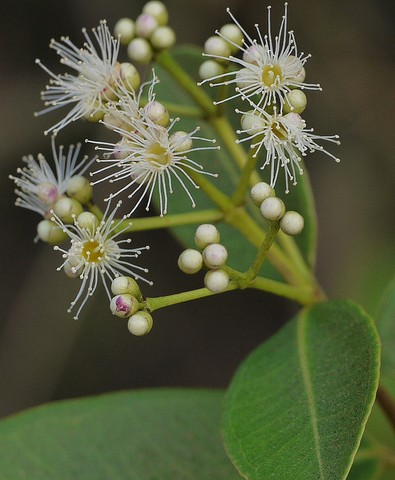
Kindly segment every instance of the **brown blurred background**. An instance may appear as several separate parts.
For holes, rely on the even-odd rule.
[[[41,133],[57,118],[55,114],[34,119],[32,112],[41,108],[39,93],[48,78],[34,62],[36,57],[59,73],[56,55],[48,49],[49,38],[68,34],[77,44],[81,41],[81,26],[91,28],[105,17],[112,27],[121,16],[138,17],[144,1],[69,0],[61,3],[49,0],[1,0],[2,27],[0,31],[1,173],[1,304],[3,313],[0,320],[0,416],[48,401],[121,389],[169,385],[182,386],[225,387],[238,364],[248,352],[281,326],[297,309],[294,305],[272,296],[253,292],[232,293],[156,312],[154,329],[146,338],[136,338],[129,334],[124,322],[110,315],[107,300],[101,301],[98,294],[90,302],[78,322],[65,311],[78,286],[56,270],[61,258],[44,244],[33,244],[38,216],[14,205],[13,183],[8,178],[20,165],[23,154],[49,153],[49,139]],[[394,186],[395,170],[393,158],[394,102],[394,5],[390,0],[290,0],[289,25],[295,31],[299,49],[313,54],[307,65],[309,81],[322,83],[324,93],[311,93],[305,118],[320,134],[341,134],[342,145],[335,151],[342,161],[339,165],[318,154],[308,157],[307,162],[316,196],[320,230],[318,276],[331,297],[354,297],[373,315],[378,298],[394,270]],[[169,0],[170,23],[177,32],[178,42],[200,44],[219,27],[230,20],[224,9],[228,6],[248,31],[253,32],[253,24],[258,21],[264,31],[266,23],[266,3],[259,1],[216,0]],[[176,269],[176,260],[181,249],[166,232],[136,235],[135,245],[151,244],[151,252],[143,257],[155,284],[148,294],[157,296],[200,286],[201,278],[187,278]],[[59,137],[64,144],[94,138],[94,126],[79,124],[63,130]],[[278,25],[284,2],[273,0],[273,25]]]

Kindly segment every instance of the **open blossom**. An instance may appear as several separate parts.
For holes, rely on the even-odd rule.
[[[340,160],[315,141],[323,140],[339,144],[338,135],[327,136],[315,135],[313,129],[307,129],[305,122],[299,114],[293,112],[283,115],[275,113],[271,115],[261,108],[254,112],[238,112],[243,114],[241,123],[243,128],[236,133],[247,135],[237,142],[251,141],[251,148],[255,149],[254,157],[258,156],[263,147],[266,155],[262,169],[270,165],[270,186],[274,188],[281,167],[284,171],[285,176],[286,194],[289,190],[289,180],[296,186],[297,180],[297,173],[302,174],[302,169],[300,165],[301,159],[308,152],[321,151],[338,162]]]
[[[221,101],[223,102],[238,97],[249,99],[251,103],[263,109],[270,105],[276,104],[281,114],[285,101],[292,108],[287,99],[289,93],[293,88],[321,90],[321,85],[304,83],[305,75],[304,65],[310,56],[298,52],[294,33],[287,30],[287,2],[278,35],[273,37],[271,29],[271,7],[268,7],[268,33],[263,36],[257,24],[256,27],[258,39],[251,38],[228,9],[227,10],[233,21],[240,29],[245,37],[241,47],[219,32],[217,34],[242,53],[242,59],[232,56],[226,57],[210,54],[203,55],[229,61],[235,65],[237,69],[206,79],[200,83],[210,82],[210,86],[234,85],[236,93]]]
[[[112,183],[124,180],[126,184],[117,191],[111,194],[110,198],[116,196],[125,191],[132,190],[128,198],[136,197],[137,201],[129,212],[129,216],[135,211],[145,197],[147,211],[156,189],[158,193],[159,199],[160,216],[166,215],[168,208],[168,194],[173,192],[173,184],[174,180],[180,184],[190,199],[193,207],[195,203],[188,187],[199,188],[191,177],[191,172],[197,172],[208,175],[217,176],[203,170],[203,166],[189,158],[190,152],[220,148],[212,146],[203,146],[193,147],[193,142],[200,141],[215,143],[215,140],[209,140],[195,135],[199,130],[199,126],[189,133],[180,131],[172,132],[174,126],[179,119],[173,120],[168,127],[155,123],[148,117],[147,110],[148,106],[139,110],[139,116],[133,118],[121,115],[125,120],[128,129],[117,126],[113,127],[114,132],[118,133],[123,138],[118,143],[96,142],[96,148],[108,153],[97,162],[107,164],[91,174],[105,175],[100,179],[92,183],[94,184],[107,180]],[[127,96],[122,96],[120,102],[127,103]],[[127,106],[123,105],[123,109],[127,112]]]
[[[132,249],[122,247],[126,244],[130,244],[131,239],[120,240],[117,238],[129,228],[130,223],[123,227],[114,218],[120,206],[120,201],[111,212],[109,202],[101,222],[95,217],[87,226],[80,217],[74,219],[74,225],[66,225],[53,213],[52,220],[70,237],[71,245],[68,251],[56,245],[54,249],[62,252],[64,261],[58,270],[63,270],[70,278],[79,278],[82,282],[75,299],[70,304],[69,313],[75,305],[80,304],[74,317],[76,320],[88,299],[94,294],[100,279],[104,286],[109,300],[111,300],[111,295],[108,286],[114,278],[123,275],[129,275],[138,280],[142,280],[150,284],[153,284],[141,275],[149,270],[131,263],[129,259],[136,258],[145,250],[150,248],[146,246]]]
[[[31,154],[22,158],[26,166],[17,170],[20,177],[9,176],[19,188],[15,190],[17,196],[16,205],[36,212],[46,219],[50,216],[50,211],[53,207],[56,201],[66,192],[69,179],[76,174],[82,175],[96,159],[96,156],[88,161],[88,155],[78,161],[81,145],[82,144],[70,145],[66,155],[62,145],[56,150],[55,140],[53,136],[51,140],[52,154],[54,162],[54,171],[50,166],[46,159],[42,154],[38,154],[37,161]]]
[[[104,20],[97,28],[91,29],[97,44],[97,48],[84,28],[83,31],[86,41],[83,47],[79,48],[67,37],[62,37],[61,41],[51,40],[50,47],[61,57],[60,63],[74,70],[75,74],[67,73],[57,75],[42,64],[40,60],[35,61],[50,75],[50,81],[45,90],[40,93],[46,107],[35,115],[40,115],[62,107],[70,107],[64,118],[48,129],[45,133],[53,131],[55,134],[71,122],[86,116],[93,116],[102,110],[103,104],[115,96],[113,87],[121,65],[117,61],[119,42],[113,38]]]

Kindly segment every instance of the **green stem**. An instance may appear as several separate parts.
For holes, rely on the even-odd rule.
[[[290,300],[295,301],[301,305],[310,305],[316,301],[315,293],[311,287],[295,287],[291,285],[269,279],[262,277],[257,277],[250,283],[249,288],[258,289],[264,291],[286,298]]]
[[[255,171],[255,167],[257,160],[256,156],[254,156],[255,151],[251,149],[247,162],[242,171],[240,179],[237,187],[232,197],[232,201],[235,206],[239,206],[243,203],[245,194],[248,187],[251,182],[251,176]]]
[[[130,228],[124,230],[132,232],[142,231],[172,227],[191,224],[195,224],[217,222],[223,219],[223,214],[221,211],[214,209],[203,210],[192,212],[176,214],[170,214],[162,217],[160,216],[141,218],[133,219]],[[120,223],[118,229],[121,230],[131,221],[125,220]]]
[[[198,289],[165,296],[146,299],[146,306],[150,312],[166,307],[173,305],[206,297],[211,296],[217,294],[205,288]],[[224,292],[234,290],[238,288],[236,282],[230,282],[228,286]]]
[[[103,217],[103,212],[93,201],[87,204],[87,207],[91,213],[93,213],[100,221]]]
[[[164,101],[160,100],[162,104],[171,114],[179,116],[185,116],[191,118],[196,118],[201,119],[204,115],[203,110],[197,107],[190,105],[184,105],[176,103]],[[142,98],[140,102],[142,106],[146,105],[148,102],[148,98]]]
[[[376,397],[377,401],[390,423],[393,429],[395,430],[395,403],[391,395],[383,385],[379,384]]]

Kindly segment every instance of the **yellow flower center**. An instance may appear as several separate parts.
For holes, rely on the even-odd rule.
[[[166,149],[158,143],[154,143],[154,144],[150,146],[147,150],[147,161],[151,164],[155,166],[160,165],[168,165],[171,161],[171,154],[168,153]]]
[[[262,68],[262,76],[261,74],[262,81],[266,86],[270,87],[276,84],[276,79],[278,78],[281,82],[283,77],[281,68],[277,65],[267,65]]]
[[[89,241],[85,242],[82,251],[82,255],[88,262],[93,263],[97,263],[101,261],[103,257],[103,253],[101,250],[101,246],[98,241],[94,240],[93,241],[89,240]]]
[[[288,137],[288,133],[285,129],[281,124],[277,122],[273,122],[271,126],[271,129],[275,136],[281,140],[286,140]]]

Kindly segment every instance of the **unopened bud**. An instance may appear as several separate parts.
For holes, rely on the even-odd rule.
[[[225,291],[229,284],[229,275],[223,270],[211,270],[206,273],[204,280],[204,283],[207,289],[215,293],[219,293]]]
[[[141,296],[140,289],[136,281],[132,278],[128,276],[119,276],[114,278],[111,285],[111,290],[114,295],[125,294],[129,294],[138,298]]]
[[[128,329],[133,335],[140,336],[146,335],[151,329],[153,325],[153,321],[152,317],[148,312],[144,311],[140,311],[129,318],[128,323]]]
[[[166,25],[168,21],[168,12],[166,6],[162,2],[158,1],[149,1],[144,5],[143,10],[142,8],[143,13],[147,14],[155,18],[159,26],[160,25]]]
[[[287,211],[284,215],[280,222],[280,227],[283,232],[288,235],[297,235],[303,231],[304,225],[304,217],[297,212],[293,211]]]
[[[202,250],[209,245],[219,243],[220,239],[220,234],[218,230],[214,225],[210,224],[202,224],[196,230],[194,238],[196,246]]]
[[[93,193],[93,189],[91,185],[89,180],[85,177],[80,175],[75,175],[70,178],[67,183],[67,189],[66,191],[68,196],[76,200],[84,205],[88,203],[92,198]]]
[[[280,198],[276,197],[269,197],[262,202],[260,209],[262,214],[265,219],[272,221],[276,221],[280,220],[283,216],[285,212],[285,206],[283,202]]]
[[[203,258],[205,265],[209,268],[219,268],[225,264],[228,256],[228,252],[224,246],[220,244],[210,244],[202,251]]]
[[[185,152],[191,149],[193,144],[192,140],[189,134],[183,131],[178,131],[176,132],[170,136],[170,142],[173,147],[175,152],[180,153]]]
[[[275,193],[273,188],[268,184],[264,182],[259,182],[253,186],[250,193],[253,201],[255,205],[260,206],[265,199],[271,197],[275,196]]]
[[[239,49],[236,47],[241,47],[243,43],[243,35],[240,29],[234,24],[225,24],[227,25],[223,25],[219,31],[221,35],[222,35],[228,40],[233,43],[229,46],[231,53],[235,53]]]
[[[100,223],[100,222],[97,216],[90,212],[85,211],[87,212],[82,212],[77,218],[77,222],[80,227],[87,230],[91,232],[95,232]]]
[[[49,220],[43,220],[38,223],[37,228],[37,232],[39,239],[43,241],[52,245],[58,244],[65,240],[69,236],[62,229],[62,228],[56,225],[53,221]]]
[[[300,115],[304,111],[307,105],[307,98],[304,92],[296,89],[289,92],[284,103],[283,109],[285,113],[294,112]]]
[[[136,91],[140,85],[140,76],[137,70],[134,65],[128,62],[122,62],[121,67],[120,74],[121,80],[126,89],[130,91]]]
[[[138,62],[142,64],[148,64],[151,60],[153,56],[153,52],[151,46],[146,39],[142,38],[134,38],[129,44],[127,48],[127,53],[130,59],[134,61]]]
[[[204,49],[205,53],[216,56],[223,57],[227,57],[231,54],[231,50],[230,50],[229,45],[225,40],[220,37],[216,36],[210,36],[206,41],[204,45]]]
[[[241,116],[241,125],[243,130],[247,133],[252,135],[257,134],[263,132],[266,126],[266,122],[264,118],[256,114],[252,113],[247,113]]]
[[[83,212],[83,208],[80,202],[72,198],[65,197],[61,197],[54,205],[54,211],[57,216],[65,223],[71,224],[74,220],[74,217],[78,217],[78,215]]]
[[[210,59],[205,61],[200,65],[199,70],[199,77],[203,80],[211,78],[220,75],[225,72],[225,69],[223,65],[222,65],[218,62],[212,59]]]
[[[120,18],[115,25],[114,30],[114,34],[116,37],[120,36],[120,40],[121,44],[126,45],[134,38],[135,34],[135,23],[129,18]]]
[[[140,37],[145,38],[149,38],[156,29],[158,27],[158,23],[156,19],[152,16],[147,14],[141,14],[136,20],[135,26],[136,28],[136,34]]]
[[[120,294],[112,298],[110,304],[110,309],[113,314],[121,318],[127,318],[139,311],[139,303],[137,299],[133,296],[129,294]]]
[[[63,266],[63,270],[66,275],[70,278],[75,278],[79,277],[83,270],[83,266],[82,264],[79,268],[77,265],[73,265],[70,261],[66,261]]]
[[[176,37],[175,33],[173,29],[167,26],[160,26],[153,32],[150,38],[151,43],[153,47],[159,50],[169,49],[175,45],[176,41]]]
[[[164,127],[167,127],[169,123],[170,117],[168,110],[158,101],[152,101],[144,107],[144,112],[147,118],[157,125],[160,125]]]
[[[192,249],[185,249],[180,255],[178,261],[178,266],[184,273],[191,274],[198,273],[196,272],[200,271],[203,265],[203,259],[202,255],[199,251]]]

